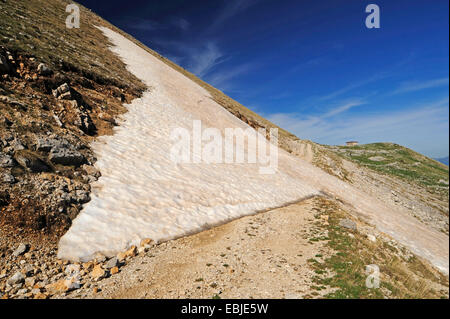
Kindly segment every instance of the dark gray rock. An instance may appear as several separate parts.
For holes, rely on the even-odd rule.
[[[36,148],[38,151],[49,152],[54,148],[59,148],[63,147],[70,148],[74,148],[68,141],[62,138],[56,137],[40,137],[38,138],[37,139]]]
[[[84,156],[79,152],[73,148],[62,145],[51,149],[49,157],[50,161],[56,164],[75,166],[79,166],[85,162]]]

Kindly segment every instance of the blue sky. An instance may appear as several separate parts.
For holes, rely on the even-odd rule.
[[[399,0],[381,1],[339,0],[301,1],[296,0],[198,1],[97,1],[84,0],[80,2],[160,53],[194,73],[246,106],[302,138],[325,144],[342,144],[349,140],[357,140],[363,143],[383,141],[399,143],[432,157],[443,157],[449,154],[449,15],[448,0]],[[381,29],[367,29],[365,25],[366,5],[376,3],[381,9]]]

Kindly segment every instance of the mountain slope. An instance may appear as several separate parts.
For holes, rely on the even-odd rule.
[[[120,123],[120,131],[129,128],[120,121],[130,115],[130,106],[121,103],[132,103],[132,107],[142,107],[136,98],[152,98],[143,94],[154,82],[145,83],[121,59],[109,49],[111,43],[96,26],[106,27],[123,36],[172,69],[165,72],[178,79],[175,86],[169,78],[164,85],[172,89],[170,97],[182,94],[184,86],[198,93],[212,111],[210,120],[214,125],[217,113],[239,126],[263,127],[268,128],[274,125],[140,43],[81,6],[81,29],[66,30],[65,25],[65,6],[68,1],[51,0],[1,3],[0,22],[2,63],[10,65],[9,71],[2,75],[0,96],[1,172],[3,180],[0,190],[0,242],[2,262],[8,263],[0,280],[0,292],[5,287],[15,294],[20,290],[4,284],[19,266],[12,252],[18,242],[31,242],[34,256],[42,263],[55,263],[55,245],[84,207],[98,203],[89,199],[98,192],[90,186],[103,174],[101,180],[106,182],[112,167],[101,166],[105,161],[97,162],[98,150],[93,147],[105,139],[113,143],[120,135],[98,139],[102,136],[114,134],[119,130],[113,129]],[[445,265],[432,258],[437,257],[448,261],[447,237],[443,233],[448,233],[448,200],[429,190],[427,185],[389,174],[388,178],[380,172],[364,166],[363,163],[332,148],[300,139],[280,128],[280,145],[287,153],[282,155],[290,165],[286,172],[299,180],[302,187],[307,184],[315,191],[319,190],[343,202],[352,214],[376,225],[384,231],[398,237],[405,236],[409,241],[424,240],[425,246],[419,245],[416,251],[445,269]],[[283,203],[294,198],[289,189],[281,185],[271,196],[280,195]],[[53,90],[61,87],[68,84],[70,94],[68,99],[60,97],[67,93],[53,95]],[[196,114],[195,103],[186,106],[179,100],[180,106],[199,116],[209,116],[207,111],[202,115]],[[156,123],[158,131],[145,133],[156,134],[165,129],[165,123]],[[238,199],[246,189],[244,184],[234,196]],[[423,234],[423,238],[414,238],[411,228]],[[208,227],[202,219],[195,231]],[[167,185],[168,195],[174,188],[175,182]],[[262,209],[270,206],[261,196]],[[233,183],[229,182],[222,187],[228,192]],[[178,235],[186,234],[186,229],[178,227]],[[231,113],[218,111],[218,104]],[[137,214],[141,209],[137,206],[131,209]],[[154,103],[168,102],[164,100],[150,100]],[[231,217],[224,214],[221,223]],[[134,163],[133,158],[127,158],[129,165]],[[243,211],[238,211],[234,217],[242,216]],[[398,216],[393,213],[397,208],[401,211]],[[119,227],[126,228],[126,223],[119,223]],[[199,85],[194,90],[191,81]],[[46,72],[41,63],[52,71]],[[250,194],[253,198],[265,193],[259,194]],[[256,210],[253,206],[247,213]],[[177,207],[175,202],[169,207]],[[183,227],[183,217],[179,224]]]

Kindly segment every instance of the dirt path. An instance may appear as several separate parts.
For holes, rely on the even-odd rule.
[[[323,242],[308,242],[312,235],[311,231],[320,231],[314,224],[313,198],[301,203],[259,214],[238,219],[227,224],[190,236],[167,242],[157,246],[148,254],[134,258],[120,273],[99,283],[100,293],[94,294],[91,288],[86,296],[96,298],[211,298],[217,294],[222,298],[301,298],[310,297],[311,279],[315,274],[309,266],[307,260],[320,254],[325,257],[329,254]],[[83,295],[87,292],[82,289],[78,294]],[[330,291],[322,290],[321,295]]]

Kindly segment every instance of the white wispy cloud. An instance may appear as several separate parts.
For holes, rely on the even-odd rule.
[[[381,72],[365,79],[350,84],[342,88],[320,97],[318,100],[323,101],[333,99],[353,90],[354,90],[369,84],[383,79],[389,76],[387,72]]]
[[[179,41],[173,40],[168,40],[160,38],[155,38],[153,42],[171,52],[169,59],[178,64],[183,66],[191,72],[200,77],[203,77],[207,74],[217,65],[225,61],[225,55],[214,41],[190,42],[183,40]]]
[[[222,25],[228,20],[234,16],[244,11],[250,7],[256,4],[259,0],[248,0],[244,1],[240,0],[228,0],[218,14],[214,19],[208,30],[210,32],[215,31],[218,27]]]
[[[370,114],[348,114],[337,116],[306,116],[296,113],[279,113],[267,115],[269,120],[295,134],[301,138],[308,139],[325,144],[342,144],[349,140],[357,140],[363,143],[376,142],[393,142],[407,146],[432,157],[439,157],[446,156],[449,151],[448,145],[449,141],[448,131],[449,127],[449,99],[446,97],[442,99],[405,110],[395,111],[386,111]]]
[[[214,86],[219,88],[223,90],[231,88],[230,84],[230,80],[239,76],[247,73],[258,66],[254,63],[247,63],[243,64],[224,69],[223,68],[212,73],[208,76],[206,78],[207,81]]]
[[[417,91],[444,86],[448,86],[449,84],[449,79],[448,77],[446,78],[441,78],[430,80],[419,82],[405,82],[400,85],[400,87],[391,93],[392,95],[412,92]]]
[[[205,76],[213,67],[220,63],[223,56],[223,54],[214,42],[209,42],[204,45],[205,46],[197,47],[186,48],[187,53],[185,56],[188,60],[188,67],[190,71],[197,75],[201,77]]]
[[[321,118],[325,118],[332,117],[347,111],[354,107],[359,106],[365,103],[364,101],[357,99],[358,100],[354,100],[344,103],[346,104],[340,105],[330,110],[320,117]]]

